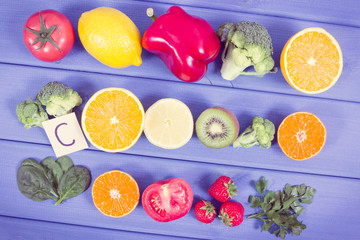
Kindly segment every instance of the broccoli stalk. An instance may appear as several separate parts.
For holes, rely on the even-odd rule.
[[[16,108],[16,115],[18,116],[18,120],[22,123],[23,123],[25,128],[29,129],[32,127],[42,127],[42,122],[48,120],[48,115],[42,107],[40,102],[36,100],[34,101],[29,97],[28,96],[27,100],[19,103]]]
[[[40,103],[46,107],[46,112],[50,115],[57,117],[65,115],[72,112],[73,108],[80,105],[82,103],[82,99],[77,92],[72,89],[64,84],[56,81],[47,83],[45,86],[43,86],[37,95],[36,98]]]
[[[266,149],[270,148],[271,144],[271,142],[274,138],[275,132],[275,127],[273,123],[269,120],[267,119],[263,119],[263,118],[259,116],[255,116],[252,121],[252,125],[245,129],[245,131],[234,141],[233,146],[234,148],[241,147],[248,148],[252,147],[258,144],[261,148]]]
[[[233,80],[240,75],[251,75],[261,77],[268,73],[275,73],[278,69],[274,67],[275,63],[272,57],[273,49],[270,35],[262,25],[254,22],[242,21],[238,23],[227,22],[221,25],[218,30],[217,34],[222,42],[225,42],[225,47],[222,53],[222,60],[223,62],[221,70],[222,77],[227,80]],[[255,72],[245,72],[244,70],[253,65]]]

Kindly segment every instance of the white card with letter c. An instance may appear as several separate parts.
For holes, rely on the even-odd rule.
[[[80,126],[77,120],[75,113],[71,113],[69,114],[42,122],[43,127],[49,139],[53,149],[56,156],[57,157],[63,156],[74,152],[88,148],[88,145]]]

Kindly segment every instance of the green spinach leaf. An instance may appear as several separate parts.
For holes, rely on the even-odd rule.
[[[52,157],[48,157],[42,160],[41,163],[33,159],[29,158],[24,160],[18,170],[17,177],[17,182],[20,192],[27,197],[35,201],[42,201],[48,199],[56,201],[56,205],[60,204],[66,199],[72,198],[83,192],[89,187],[91,180],[90,172],[87,168],[80,166],[75,166],[70,158],[64,155],[55,161]]]
[[[30,199],[36,201],[42,201],[48,199],[52,199],[56,201],[57,199],[57,195],[54,190],[51,184],[41,169],[30,165],[21,166],[18,170],[17,175],[17,184],[19,189],[21,193]]]
[[[57,187],[64,172],[58,163],[56,163],[52,157],[47,157],[41,161],[41,165],[45,168],[48,173],[50,170],[53,175],[55,180],[55,187]]]
[[[56,191],[57,186],[56,181],[52,172],[45,168],[37,161],[33,159],[29,158],[27,159],[25,159],[21,164],[21,166],[30,166],[39,169],[45,176],[50,183],[52,187],[53,196],[58,197],[58,195]]]
[[[31,166],[37,168],[41,170],[43,170],[43,168],[39,162],[33,159],[29,158],[25,159],[21,164],[21,166]]]
[[[74,197],[80,194],[86,190],[89,186],[91,181],[91,176],[89,170],[85,167],[79,166],[75,166],[71,168],[62,176],[58,188],[59,195],[60,193],[60,198],[55,205],[62,203],[65,199],[69,199]]]
[[[64,172],[68,171],[70,168],[74,166],[73,161],[67,156],[63,156],[61,157],[56,160],[56,163],[58,163],[63,171]]]

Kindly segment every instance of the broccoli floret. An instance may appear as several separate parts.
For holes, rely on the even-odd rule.
[[[242,133],[240,135],[233,143],[233,147],[241,147],[248,148],[252,147],[258,144],[261,148],[266,149],[270,148],[271,144],[271,142],[274,138],[275,132],[275,127],[273,123],[269,120],[267,119],[263,119],[263,118],[259,116],[255,116],[252,121],[252,125],[245,129],[246,130]]]
[[[32,127],[42,127],[42,122],[48,120],[48,115],[42,107],[40,102],[36,100],[34,101],[29,97],[28,96],[27,100],[19,103],[16,108],[16,115],[18,116],[18,120],[22,123],[23,123],[25,128],[29,129]]]
[[[36,98],[40,103],[46,107],[46,112],[50,115],[57,117],[65,115],[72,112],[73,108],[80,105],[82,103],[82,99],[77,92],[72,89],[64,84],[56,81],[48,83],[42,87],[40,91],[37,95]]]
[[[242,21],[238,23],[227,22],[221,25],[217,30],[217,34],[222,42],[225,42],[225,47],[222,54],[222,60],[223,62],[221,70],[222,77],[227,80],[233,80],[240,75],[252,75],[261,77],[270,72],[275,73],[278,69],[274,67],[275,63],[272,57],[273,49],[271,38],[265,27],[260,24],[255,22]],[[244,70],[250,66],[254,66],[255,72],[244,72]]]

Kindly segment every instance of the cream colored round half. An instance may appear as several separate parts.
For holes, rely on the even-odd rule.
[[[191,138],[193,134],[194,124],[193,117],[191,112],[187,105],[179,100],[171,98],[165,98],[156,102],[146,111],[145,116],[144,133],[148,140],[153,144],[159,147],[166,149],[176,149],[181,147],[185,145]]]

